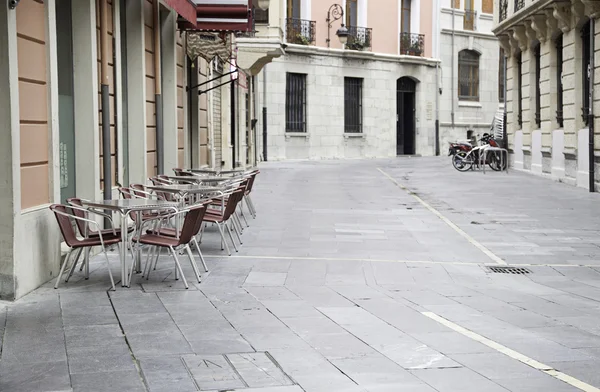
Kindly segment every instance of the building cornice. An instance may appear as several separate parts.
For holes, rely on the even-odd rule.
[[[457,30],[447,29],[443,28],[445,29],[441,29],[441,33],[444,34],[450,34],[454,33],[454,35],[458,36],[462,36],[479,38],[493,40],[497,40],[497,37],[492,33],[485,33],[473,31],[465,30]]]
[[[285,51],[288,53],[306,55],[326,56],[351,59],[376,61],[397,62],[434,67],[442,61],[438,59],[404,55],[395,55],[362,51],[346,50],[340,49],[326,48],[294,44],[287,44]]]

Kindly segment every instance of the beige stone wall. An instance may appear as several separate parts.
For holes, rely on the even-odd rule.
[[[50,199],[49,188],[49,125],[49,97],[47,63],[46,15],[43,1],[23,0],[16,9],[17,19],[18,82],[19,92],[21,155],[21,208],[25,209],[49,203]]]
[[[183,42],[180,34],[177,34],[177,114],[177,142],[178,152],[177,163],[180,168],[186,167],[184,158],[185,156],[184,152],[185,144],[185,124],[184,103],[186,99],[185,86],[186,85],[184,77],[185,74],[184,69],[186,63],[185,52],[183,46]],[[166,172],[172,168],[165,168]]]
[[[114,62],[114,57],[112,40],[114,35],[113,16],[113,5],[111,0],[108,0],[108,20],[107,27],[108,33],[106,39],[110,40],[108,59],[108,72],[110,127],[111,157],[111,172],[112,176],[111,183],[115,187],[118,176],[117,151],[117,136],[115,130],[115,125],[117,121],[116,106],[117,105],[115,93]],[[101,72],[102,56],[101,39],[100,20],[101,16],[100,7],[101,0],[96,0],[96,34],[97,46],[98,98],[99,133],[100,169],[100,189],[104,188],[103,165],[103,149],[102,126],[102,115],[101,80]]]
[[[153,0],[144,0],[145,45],[146,105],[146,133],[147,145],[146,149],[147,159],[147,176],[150,177],[156,176],[157,172],[156,147],[156,126],[155,83],[155,74],[154,63],[155,59],[154,52],[154,31],[153,4]]]

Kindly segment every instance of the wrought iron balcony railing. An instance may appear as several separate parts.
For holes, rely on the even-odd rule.
[[[514,11],[515,13],[523,8],[524,8],[524,0],[515,0],[514,5]]]
[[[349,26],[347,27],[349,34],[348,41],[345,48],[352,50],[371,50],[372,44],[372,28],[357,27],[353,26]]]
[[[424,34],[402,33],[400,35],[400,54],[403,55],[418,56],[422,57],[424,54]]]
[[[501,22],[507,18],[508,6],[508,0],[500,0],[499,9],[499,21]]]
[[[311,45],[315,43],[316,37],[316,22],[314,21],[291,18],[286,18],[286,32],[287,42],[289,43],[305,45]]]
[[[465,10],[463,22],[463,28],[464,30],[475,31],[476,29],[476,24],[477,12],[474,10]]]

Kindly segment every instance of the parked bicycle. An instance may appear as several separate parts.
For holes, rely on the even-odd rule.
[[[500,147],[492,135],[485,133],[479,141],[481,143],[477,146],[473,146],[468,143],[450,143],[449,155],[452,156],[452,163],[455,169],[462,172],[479,168],[481,164],[488,164],[492,170],[497,171],[505,170],[507,162],[503,162],[498,152],[494,151],[485,154],[485,158],[486,162],[482,162],[483,152],[486,149],[490,147]]]

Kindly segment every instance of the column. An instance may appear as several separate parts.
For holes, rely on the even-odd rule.
[[[10,9],[5,5],[0,8],[0,136],[3,141],[0,146],[0,200],[3,206],[0,210],[0,270],[0,300],[11,300],[15,298],[16,284],[14,274],[16,220],[20,215],[20,165],[20,143],[19,110],[18,77],[16,22],[16,11]]]
[[[100,164],[98,159],[99,153],[99,109],[98,86],[97,41],[96,32],[96,0],[79,0],[72,2],[73,44],[73,54],[74,112],[76,163],[76,193],[80,198],[95,199],[100,198]]]
[[[147,178],[146,152],[147,148],[146,129],[146,89],[145,66],[144,7],[145,0],[128,0],[126,4],[126,35],[127,69],[127,91],[129,158],[129,179],[131,183],[145,182]]]
[[[177,114],[178,110],[177,99],[177,53],[176,30],[176,20],[177,14],[173,11],[167,12],[163,12],[161,16],[161,28],[160,26],[162,44],[161,53],[162,85],[164,145],[164,173],[168,174],[172,172],[172,168],[178,167],[178,121]]]

